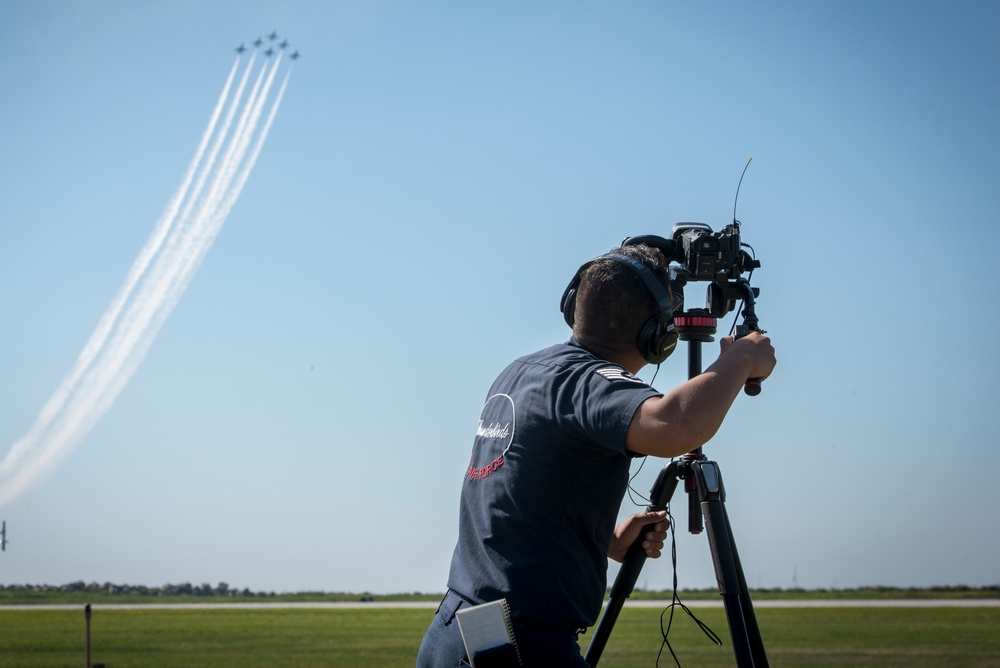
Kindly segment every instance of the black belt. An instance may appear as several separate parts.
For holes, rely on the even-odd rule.
[[[443,615],[443,622],[448,625],[453,619],[458,609],[464,605],[469,606],[470,602],[452,590],[449,589],[439,605],[437,613]]]

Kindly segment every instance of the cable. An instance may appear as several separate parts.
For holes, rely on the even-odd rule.
[[[666,647],[678,668],[682,668],[680,662],[668,638],[673,621],[675,607],[680,607],[696,624],[714,644],[721,647],[723,643],[717,634],[706,624],[697,618],[688,607],[684,605],[679,596],[678,591],[676,535],[672,513],[668,505],[667,510],[667,518],[669,522],[669,531],[671,538],[672,582],[673,591],[671,603],[660,614],[660,629],[662,637],[662,642],[656,660],[655,666],[659,668],[660,662],[664,647]],[[669,612],[665,629],[664,627],[664,617]]]

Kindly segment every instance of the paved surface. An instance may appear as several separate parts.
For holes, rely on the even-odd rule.
[[[161,603],[139,604],[91,604],[92,610],[191,610],[195,609],[216,610],[251,609],[383,609],[436,609],[436,602],[255,602],[233,603],[183,603],[179,604]],[[818,600],[766,600],[753,602],[754,609],[769,608],[808,608],[907,607],[922,608],[945,607],[1000,607],[1000,599],[886,599]],[[45,610],[83,610],[83,604],[41,604],[37,605],[0,605],[0,611]],[[669,605],[669,601],[640,600],[630,601],[624,605],[628,608],[664,608]],[[717,608],[723,606],[722,600],[681,600],[688,608]]]

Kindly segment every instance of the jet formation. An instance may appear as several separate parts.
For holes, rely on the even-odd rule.
[[[251,43],[255,48],[259,48],[265,43],[263,37],[259,37]],[[270,43],[275,42],[279,36],[275,30],[266,37]],[[273,46],[269,45],[264,54],[268,58],[272,56],[276,53]],[[290,45],[287,39],[283,39],[277,46],[279,49],[284,50]],[[241,44],[234,50],[240,55],[247,50],[246,44]],[[297,49],[290,56],[291,60],[296,60],[302,56]]]

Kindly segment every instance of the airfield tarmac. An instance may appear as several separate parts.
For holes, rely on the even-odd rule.
[[[255,602],[233,603],[200,603],[90,604],[93,610],[187,610],[282,609],[435,609],[439,603],[434,601],[412,602],[360,602]],[[754,608],[872,608],[1000,607],[1000,599],[861,599],[817,600],[766,600],[753,602]],[[79,604],[0,605],[0,610],[76,610],[84,608]],[[667,608],[672,602],[661,600],[626,601],[625,608]],[[689,608],[723,608],[723,600],[698,600],[682,603]]]

